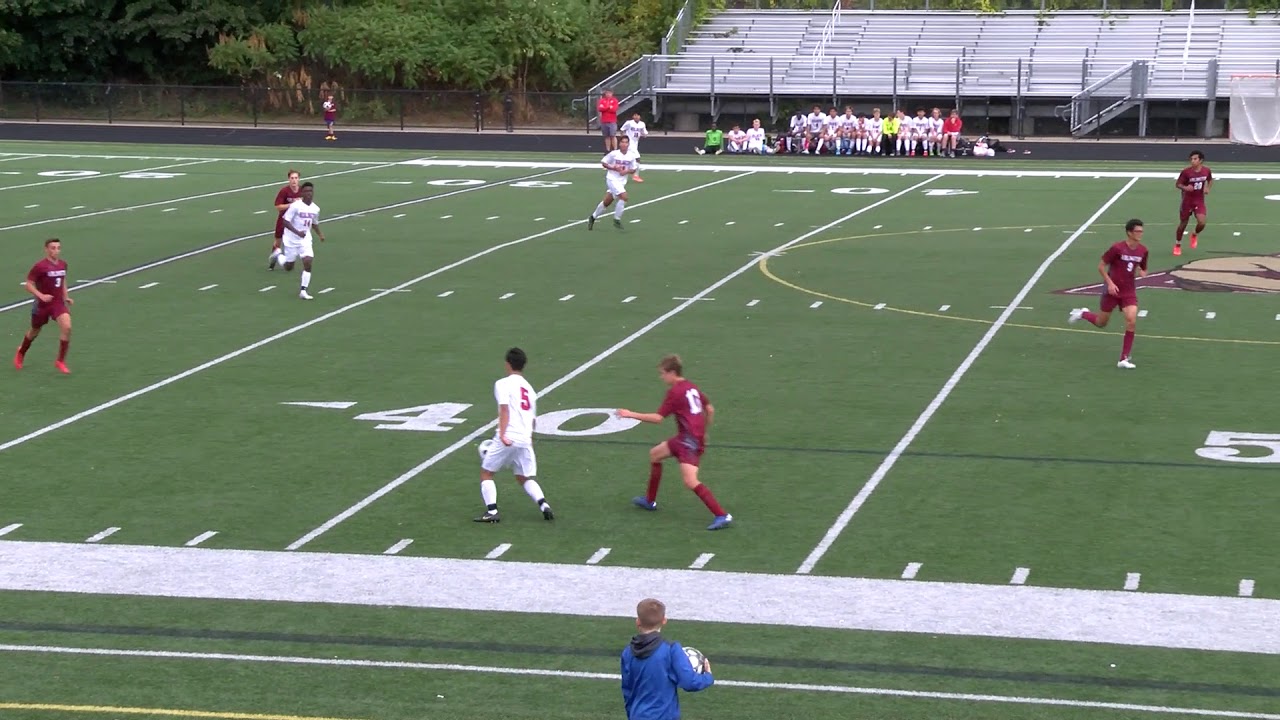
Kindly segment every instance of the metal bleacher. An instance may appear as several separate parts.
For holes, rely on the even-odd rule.
[[[948,98],[1006,98],[1069,101],[1103,89],[1127,88],[1131,106],[1160,100],[1212,102],[1229,96],[1232,74],[1280,74],[1280,19],[1266,14],[1251,18],[1243,11],[1067,11],[1052,13],[1010,11],[1001,13],[882,11],[774,11],[724,10],[689,31],[677,54],[644,57],[646,91],[635,96],[655,102],[707,98],[714,116],[719,97],[819,97]]]

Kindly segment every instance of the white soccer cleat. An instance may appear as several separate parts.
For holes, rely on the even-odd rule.
[[[301,290],[299,294],[299,298],[303,300],[314,300],[313,296],[309,295],[305,290]]]
[[[1068,321],[1072,324],[1076,323],[1083,319],[1083,315],[1086,310],[1085,308],[1075,308],[1070,311]]]
[[[1117,362],[1117,368],[1130,369],[1135,369],[1136,365],[1128,358],[1124,358]]]

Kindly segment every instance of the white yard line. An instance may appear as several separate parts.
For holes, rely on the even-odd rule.
[[[571,222],[511,241],[494,245],[407,281],[397,286],[343,306],[305,322],[147,386],[105,402],[0,445],[0,453],[56,430],[192,376],[321,323],[439,275],[504,249],[520,245],[571,227],[586,224],[584,219]],[[338,220],[402,206],[424,202],[543,176],[558,172],[559,169],[527,176],[502,180],[495,183],[468,187],[442,194],[336,217],[325,222],[332,223]],[[751,174],[742,173],[688,188],[630,206],[636,208],[656,203],[734,180]],[[14,307],[30,307],[29,302],[0,309],[0,311]],[[195,250],[180,257],[201,252]],[[262,233],[251,237],[265,236],[270,233]],[[176,258],[151,264],[162,264]],[[135,269],[122,274],[139,271]]]
[[[277,180],[273,182],[204,193],[195,195],[91,212],[68,216],[47,219],[0,227],[0,231],[17,230],[51,223],[75,220],[183,202],[261,189],[283,187],[284,181]],[[310,176],[305,179],[310,180],[394,167],[397,163],[385,163],[380,165],[368,166]]]
[[[369,554],[348,554],[100,544],[0,541],[0,590],[153,597],[450,609],[577,617],[634,618],[636,598],[661,597],[680,621],[1037,640],[1248,653],[1280,657],[1280,599],[1269,599],[1006,585],[633,567],[606,564],[511,562],[495,573],[492,560],[381,555],[382,541],[372,538]]]
[[[343,668],[407,670],[606,681],[617,684],[620,676],[611,673],[549,669],[326,657],[243,654],[109,648],[0,644],[0,652],[130,658],[219,661],[226,662],[339,667]],[[981,703],[1084,708],[1158,714],[1172,714],[1253,720],[1280,720],[1280,714],[1058,698],[962,693],[839,685],[784,683],[716,678],[716,687],[813,693],[827,693]]]
[[[234,238],[125,270],[115,274],[96,279],[88,280],[69,288],[69,292],[104,283],[113,283],[118,279],[184,259],[196,256],[248,240],[271,236],[274,230]],[[559,172],[559,169],[545,172],[507,179],[481,185],[470,186],[460,189],[351,213],[337,215],[324,221],[326,224],[411,205],[443,199],[470,192],[502,186],[508,183],[541,177]],[[22,308],[30,308],[32,301],[26,300],[0,307],[0,313]],[[364,170],[377,168],[360,168]]]
[[[206,159],[147,168],[134,169],[116,172],[84,176],[67,177],[51,180],[8,186],[0,186],[0,191],[21,189],[66,183],[70,182],[112,177],[134,173],[153,172],[170,169],[214,162],[219,162],[218,160]]]
[[[327,657],[195,652],[164,650],[146,650],[10,644],[0,644],[0,652],[38,654],[91,656],[109,658],[138,658],[338,667],[342,668],[408,670],[508,676],[608,681],[616,686],[620,676],[612,673],[550,669]],[[785,683],[724,679],[722,674],[714,683],[719,687],[810,693],[828,693],[960,702],[1083,708],[1122,711],[1128,713],[1174,714],[1252,720],[1280,720],[1280,714],[1058,698],[962,693],[841,685]]]
[[[216,160],[232,162],[257,163],[306,164],[372,165],[388,162],[384,160],[369,160],[361,161],[326,159],[277,159],[247,158],[235,156],[229,157],[198,157],[113,154],[56,153],[38,153],[28,156],[32,158],[97,159],[116,160],[165,160],[172,161],[195,160]],[[12,155],[28,155],[24,153],[0,153],[0,158]],[[435,159],[435,155],[421,160]]]
[[[476,439],[496,426],[498,421],[494,420],[473,431],[380,488],[287,546],[291,551],[302,547],[460,449],[467,447]],[[758,256],[629,335],[539,391],[540,398],[567,383],[659,326],[727,283],[756,266],[763,256]],[[933,176],[926,180],[874,202],[791,240],[776,248],[772,252],[782,251],[886,203],[912,193],[941,176]],[[731,180],[742,175],[735,175],[720,182]],[[6,447],[0,444],[0,451]]]
[[[42,158],[47,156],[39,154],[31,154],[27,155],[16,155],[4,157],[0,157],[0,162],[18,161],[32,159]]]
[[[801,574],[808,574],[833,545],[858,512],[963,378],[1052,264],[1138,181],[1138,177],[1130,177],[1129,181],[1099,208],[1051,254],[1044,260],[953,373],[831,526],[795,572]]]
[[[217,535],[218,531],[206,531],[195,537],[185,543],[185,547],[194,547],[198,546]]]

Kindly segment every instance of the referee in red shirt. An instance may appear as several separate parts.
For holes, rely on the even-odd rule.
[[[601,131],[603,136],[606,153],[610,152],[616,148],[617,120],[617,114],[619,107],[619,102],[611,89],[605,89],[602,96],[598,102],[597,107]]]

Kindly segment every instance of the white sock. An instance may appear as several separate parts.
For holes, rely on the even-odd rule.
[[[311,271],[303,270],[301,274],[301,290],[306,291],[309,286],[310,276],[311,278]]]
[[[640,171],[640,164],[637,160],[634,166],[633,173],[633,175],[639,175]]]
[[[605,214],[606,208],[603,202],[602,202],[597,205],[597,208],[593,211],[592,216],[595,217],[599,217]]]
[[[625,201],[621,199],[617,199],[614,205],[614,218],[620,220],[622,216],[625,205]]]
[[[532,500],[539,505],[541,510],[543,505],[547,505],[543,492],[538,482],[533,478],[528,478],[523,484],[523,488]]]
[[[492,479],[488,480],[482,480],[480,484],[482,497],[487,509],[496,510],[497,500],[497,491],[495,482]]]

